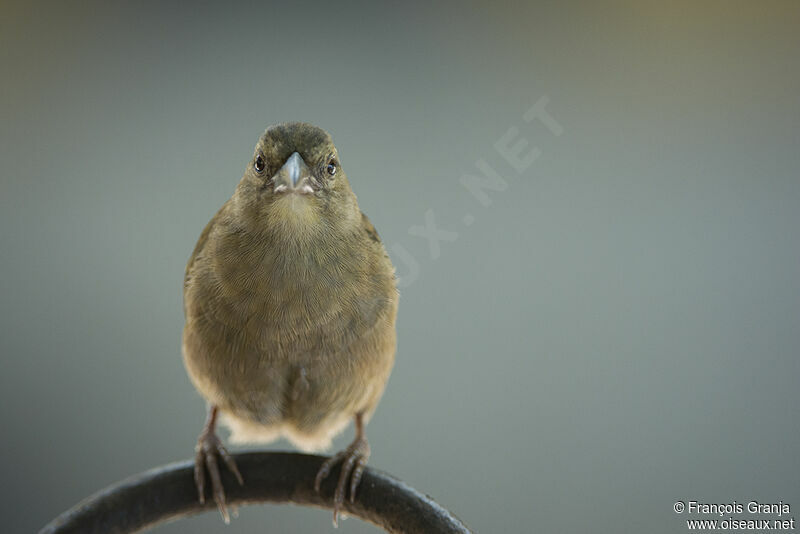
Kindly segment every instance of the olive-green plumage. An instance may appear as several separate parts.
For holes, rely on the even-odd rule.
[[[287,123],[270,127],[259,139],[255,153],[233,195],[205,227],[187,265],[184,288],[185,325],[183,337],[184,362],[194,385],[232,428],[232,439],[265,442],[282,435],[305,450],[323,448],[358,413],[367,421],[377,405],[393,365],[396,344],[395,323],[398,300],[393,267],[375,229],[358,206],[329,135],[317,127],[303,123]]]

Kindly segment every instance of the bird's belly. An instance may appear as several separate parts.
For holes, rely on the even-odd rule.
[[[341,426],[342,419],[363,411],[370,416],[381,395],[393,364],[395,344],[394,322],[379,320],[371,327],[326,333],[323,329],[294,336],[288,335],[281,329],[264,328],[257,337],[247,337],[242,334],[245,330],[228,328],[223,324],[199,320],[187,323],[184,333],[184,359],[194,385],[210,402],[237,419],[263,428],[287,426],[298,436],[324,435],[332,426]]]

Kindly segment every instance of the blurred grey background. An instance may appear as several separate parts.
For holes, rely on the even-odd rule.
[[[462,3],[388,6],[365,2],[227,5],[4,2],[0,24],[0,240],[0,402],[2,406],[0,514],[6,532],[31,532],[94,491],[146,468],[190,457],[204,418],[204,404],[185,376],[180,354],[183,267],[203,226],[233,191],[265,126],[285,120],[307,120],[331,131],[362,209],[373,219],[403,278],[396,368],[368,433],[374,454],[369,462],[431,495],[479,532],[685,531],[684,518],[671,510],[675,500],[787,502],[799,509],[800,229],[800,6],[795,2],[629,2]],[[330,512],[288,506],[245,507],[226,532],[331,532]],[[508,183],[484,207],[459,181],[484,158]],[[519,174],[493,146],[511,128],[542,154]],[[210,513],[156,529],[164,533],[222,531],[219,514]],[[438,258],[415,232],[429,210],[450,240],[439,242]],[[521,115],[544,96],[562,135]],[[375,528],[350,518],[339,532],[376,532]],[[349,428],[336,447],[352,439]]]

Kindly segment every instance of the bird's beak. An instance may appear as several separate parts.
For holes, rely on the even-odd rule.
[[[273,176],[274,188],[274,193],[285,192],[292,192],[304,194],[313,193],[313,188],[311,184],[311,172],[298,152],[294,152],[286,161],[280,170]]]

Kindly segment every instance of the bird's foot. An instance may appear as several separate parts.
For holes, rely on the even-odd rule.
[[[220,475],[217,457],[221,458],[237,479],[240,485],[243,485],[243,479],[234,460],[222,444],[220,440],[213,431],[205,430],[200,434],[195,450],[196,454],[195,460],[194,477],[200,503],[205,503],[206,468],[210,478],[212,491],[214,499],[225,523],[230,523],[230,518],[224,490]]]
[[[370,447],[365,437],[358,437],[344,450],[326,460],[318,471],[315,481],[315,490],[319,492],[322,481],[329,475],[332,467],[341,461],[342,466],[334,496],[334,515],[333,520],[334,526],[338,526],[338,516],[346,495],[347,484],[349,478],[350,502],[354,502],[355,494],[370,454]]]

